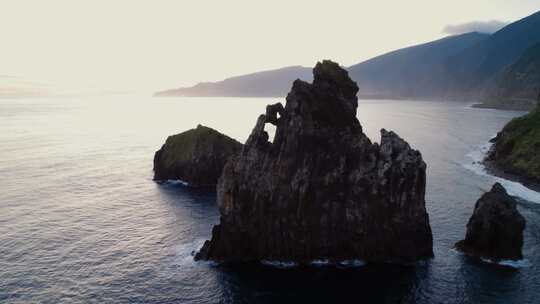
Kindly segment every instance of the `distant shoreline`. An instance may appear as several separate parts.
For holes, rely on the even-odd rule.
[[[471,107],[475,108],[488,109],[510,110],[513,111],[529,111],[534,108],[536,104],[535,100],[531,99],[523,99],[519,100],[514,100],[511,102],[504,102],[500,101],[496,102],[484,102],[474,103]]]
[[[511,103],[489,103],[466,100],[460,101],[453,99],[448,99],[440,98],[442,99],[415,97],[402,97],[379,95],[358,95],[359,101],[364,100],[392,100],[415,101],[425,101],[448,102],[468,102],[470,103],[469,107],[479,109],[493,109],[509,111],[529,111],[534,108],[535,105],[534,100],[520,100],[519,102]],[[276,95],[188,95],[170,94],[163,92],[157,92],[152,95],[152,97],[161,98],[279,98],[284,99],[288,96]]]

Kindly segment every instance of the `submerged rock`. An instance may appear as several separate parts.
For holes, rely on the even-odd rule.
[[[178,179],[196,187],[211,187],[215,186],[226,162],[233,154],[237,153],[241,150],[242,144],[231,138],[222,134],[215,130],[198,124],[197,129],[192,129],[179,134],[168,137],[162,148],[155,153],[154,160],[154,180],[159,180]]]
[[[525,220],[516,207],[517,204],[514,198],[507,194],[506,190],[499,183],[495,183],[489,192],[485,193],[476,203],[473,214],[469,220],[467,227],[466,238],[455,245],[457,249],[471,256],[490,259],[495,261],[506,260],[517,260],[522,259],[523,233],[525,226]]]
[[[220,224],[213,227],[211,240],[206,242],[194,258],[222,261],[291,261],[306,263],[315,260],[341,261],[358,259],[370,262],[410,262],[433,256],[431,230],[425,205],[426,166],[419,152],[410,148],[408,144],[395,133],[382,130],[381,144],[371,143],[356,117],[358,87],[349,77],[347,72],[331,61],[324,61],[313,68],[314,80],[312,84],[299,80],[295,81],[283,107],[280,103],[268,106],[265,115],[261,115],[241,152],[227,163],[218,184],[218,203],[221,214]],[[273,143],[264,129],[267,122],[277,126]]]

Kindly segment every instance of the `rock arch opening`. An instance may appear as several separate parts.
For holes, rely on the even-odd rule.
[[[265,123],[264,127],[264,131],[268,134],[268,141],[271,143],[273,143],[276,131],[276,126],[270,123]]]

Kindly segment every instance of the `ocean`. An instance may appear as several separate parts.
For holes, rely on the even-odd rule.
[[[467,103],[422,101],[360,100],[358,115],[364,130],[373,141],[379,141],[381,128],[395,131],[421,152],[427,164],[427,206],[434,238],[434,259],[407,266],[358,264],[347,267],[330,267],[323,264],[300,268],[271,263],[246,266],[229,266],[206,262],[194,262],[192,255],[210,235],[212,226],[219,221],[215,193],[186,187],[176,182],[158,184],[152,181],[152,157],[168,136],[203,124],[244,142],[267,104],[278,102],[280,98],[157,98],[138,96],[117,95],[79,98],[0,99],[0,303],[332,303],[345,302],[382,303],[540,303],[540,194],[515,183],[488,175],[479,162],[486,151],[488,141],[511,119],[524,113],[471,108]],[[503,266],[469,259],[452,249],[453,244],[465,236],[465,227],[476,201],[496,181],[502,182],[509,192],[519,198],[518,209],[526,219],[524,260]]]

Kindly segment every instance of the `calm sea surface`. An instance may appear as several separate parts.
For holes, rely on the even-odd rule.
[[[187,188],[175,183],[159,185],[152,181],[152,161],[154,153],[169,135],[195,127],[199,123],[213,127],[244,142],[265,106],[280,99],[188,98],[169,99],[144,97],[116,96],[117,97],[0,100],[0,303],[290,303],[339,302],[390,303],[540,303],[540,195],[509,182],[503,183],[510,192],[523,198],[518,206],[527,221],[524,250],[525,260],[509,268],[469,260],[451,249],[452,245],[464,236],[466,223],[479,196],[491,186],[496,179],[484,173],[474,161],[480,159],[486,143],[508,120],[522,113],[468,108],[466,104],[411,101],[361,101],[358,112],[364,129],[373,141],[379,141],[379,128],[394,130],[422,153],[428,165],[427,205],[433,230],[435,258],[415,266],[375,265],[344,269],[324,267],[282,269],[265,266],[234,268],[194,262],[191,255],[210,234],[211,228],[218,220],[215,194]]]

